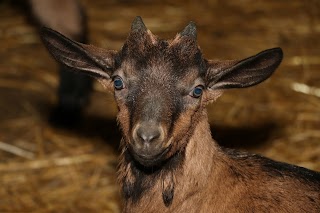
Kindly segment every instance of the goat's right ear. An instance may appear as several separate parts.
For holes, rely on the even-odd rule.
[[[116,51],[106,50],[89,45],[82,44],[74,41],[55,31],[44,26],[41,30],[41,37],[43,42],[52,56],[59,62],[63,65],[69,68],[74,71],[84,73],[99,79],[109,79],[114,69]]]

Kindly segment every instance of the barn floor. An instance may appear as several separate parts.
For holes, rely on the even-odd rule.
[[[155,1],[143,0],[127,1],[83,0],[89,20],[90,43],[112,49],[119,49],[129,31],[131,22],[136,15],[142,16],[149,29],[163,38],[171,38],[191,20],[197,21],[198,29],[198,40],[203,52],[207,58],[233,59],[247,57],[265,49],[278,46],[282,47],[285,55],[284,61],[272,78],[260,85],[249,89],[227,91],[218,101],[208,107],[213,134],[220,144],[262,154],[277,160],[284,161],[320,171],[320,2],[316,0],[255,1],[251,0],[227,1],[216,0],[200,1]],[[63,129],[50,126],[47,121],[51,110],[55,103],[58,80],[57,67],[41,43],[33,25],[29,23],[25,13],[13,6],[14,0],[2,0],[0,4],[0,171],[0,212],[121,212],[121,206],[118,186],[116,182],[116,171],[118,151],[117,146],[120,136],[115,119],[117,109],[111,97],[96,83],[90,106],[86,108],[83,121],[75,128]]]

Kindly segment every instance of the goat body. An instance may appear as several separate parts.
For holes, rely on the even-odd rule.
[[[270,77],[282,60],[282,50],[278,48],[270,49],[243,60],[221,61],[207,60],[203,58],[200,50],[196,43],[196,27],[192,22],[172,40],[168,41],[157,38],[146,27],[139,16],[133,22],[131,31],[121,51],[104,50],[93,46],[77,43],[50,29],[43,29],[42,38],[50,53],[61,63],[75,71],[86,73],[96,78],[109,90],[113,92],[119,109],[118,120],[123,133],[118,177],[124,198],[124,212],[320,212],[320,174],[316,172],[296,166],[278,162],[256,155],[220,148],[212,138],[205,107],[207,103],[216,100],[225,89],[249,87],[259,83]]]

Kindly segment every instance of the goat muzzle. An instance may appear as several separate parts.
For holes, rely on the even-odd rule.
[[[168,147],[164,145],[166,144],[163,138],[165,138],[163,129],[160,125],[153,122],[142,122],[138,124],[133,128],[132,139],[133,139],[129,146],[129,149],[135,159],[141,164],[145,166],[152,166],[164,160],[165,155],[168,151]]]

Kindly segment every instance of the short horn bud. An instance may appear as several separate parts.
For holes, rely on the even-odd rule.
[[[194,38],[195,39],[197,38],[196,25],[195,23],[191,21],[183,30],[184,31],[180,32],[180,36],[189,36]]]
[[[131,31],[147,31],[147,29],[144,23],[143,22],[142,18],[139,16],[138,16],[133,20],[131,28]]]

